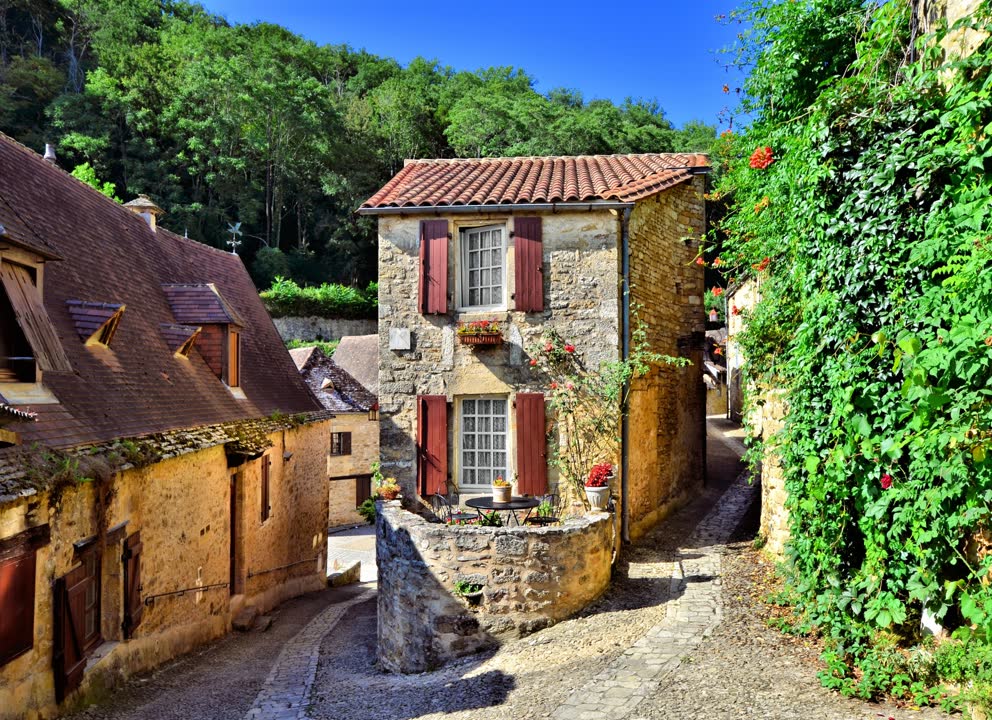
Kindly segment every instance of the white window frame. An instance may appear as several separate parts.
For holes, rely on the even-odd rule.
[[[478,443],[475,448],[465,448],[466,428],[464,408],[464,402],[469,401],[497,400],[505,403],[504,426],[504,443],[505,463],[503,468],[495,467],[487,468],[501,473],[505,479],[509,480],[511,476],[511,453],[512,435],[510,426],[511,416],[510,398],[506,395],[472,395],[457,398],[457,420],[458,424],[457,445],[458,486],[461,493],[483,492],[491,487],[491,480],[483,483],[474,482],[470,483],[465,481],[466,469],[476,470],[478,466],[474,465],[467,469],[464,458],[464,452],[479,452]],[[478,431],[472,431],[472,435],[478,437]],[[490,437],[495,434],[490,430]],[[490,446],[489,451],[494,451]]]
[[[458,279],[458,309],[464,311],[486,311],[503,310],[507,308],[508,284],[508,231],[506,223],[498,223],[476,226],[468,226],[459,228],[458,262],[459,266]],[[468,303],[469,285],[469,260],[468,237],[470,233],[475,233],[498,230],[501,237],[500,255],[502,260],[501,269],[502,273],[501,292],[501,299],[499,303],[484,305],[472,305]]]

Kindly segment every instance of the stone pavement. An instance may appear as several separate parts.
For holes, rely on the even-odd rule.
[[[331,528],[328,532],[328,574],[345,567],[356,560],[361,561],[361,583],[373,583],[377,581],[377,574],[375,544],[375,527],[368,525],[362,525],[353,527],[339,528]]]
[[[375,587],[365,589],[355,596],[344,602],[330,606],[311,621],[284,646],[256,698],[252,707],[245,715],[245,720],[306,720],[309,716],[307,708],[318,665],[320,644],[325,635],[332,630],[351,606],[374,597]]]
[[[667,562],[631,563],[629,570],[630,577],[671,577],[671,593],[664,620],[653,627],[607,667],[569,697],[551,716],[560,720],[620,720],[631,714],[643,700],[654,694],[666,676],[679,667],[683,659],[711,634],[723,617],[720,578],[722,545],[728,540],[759,490],[749,484],[743,474],[724,494],[717,505],[702,521],[685,544],[677,559]]]

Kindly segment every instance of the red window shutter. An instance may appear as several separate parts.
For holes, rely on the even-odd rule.
[[[418,480],[421,496],[426,497],[435,494],[445,494],[447,485],[448,463],[447,401],[444,395],[418,395],[417,437]]]
[[[540,393],[518,393],[516,397],[517,453],[518,490],[519,494],[542,495],[547,493],[547,475],[545,415],[545,406],[544,395]]]
[[[420,260],[419,307],[422,314],[447,314],[447,303],[448,229],[448,222],[444,220],[432,220],[420,222]]]
[[[83,639],[85,628],[85,594],[89,583],[85,564],[56,580],[54,588],[54,636],[53,663],[56,697],[57,703],[61,703],[67,695],[81,683],[86,662]]]
[[[0,666],[33,648],[36,553],[33,549],[22,555],[0,562]]]
[[[134,533],[125,540],[123,556],[124,584],[124,608],[123,631],[125,640],[133,637],[134,630],[140,623],[143,614],[143,610],[140,559],[143,546],[140,540],[140,533]]]
[[[540,312],[544,310],[542,223],[540,217],[519,217],[514,219],[515,306],[517,311],[530,312]]]

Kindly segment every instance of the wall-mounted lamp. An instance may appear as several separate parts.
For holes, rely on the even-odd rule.
[[[368,413],[368,417],[369,421],[378,421],[379,417],[379,403],[375,401],[370,407]]]

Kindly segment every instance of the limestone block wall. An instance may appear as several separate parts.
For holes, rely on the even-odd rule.
[[[329,512],[328,527],[366,522],[356,511],[356,487],[355,476],[371,474],[371,465],[379,458],[379,421],[369,421],[367,413],[339,413],[329,423],[329,433],[350,432],[352,439],[352,451],[350,455],[338,456],[327,455],[327,475],[330,479],[328,486]]]
[[[613,527],[611,515],[597,514],[571,520],[562,527],[522,527],[492,528],[434,524],[401,508],[399,501],[380,503],[377,525],[378,589],[378,658],[383,667],[394,672],[413,673],[434,669],[454,658],[477,652],[506,638],[523,636],[570,616],[599,596],[609,586]],[[484,586],[483,600],[476,607],[451,594],[457,580],[464,580]]]
[[[776,448],[776,436],[782,429],[787,412],[785,393],[782,389],[765,389],[761,393],[751,418],[753,432],[758,433],[766,444],[761,463],[761,505],[760,534],[766,538],[766,551],[780,558],[784,558],[785,546],[789,539],[789,516],[786,507],[787,494],[780,457]]]
[[[701,487],[705,472],[705,388],[702,378],[702,335],[705,331],[703,269],[694,263],[700,238],[705,229],[704,199],[705,178],[701,176],[638,203],[631,214],[630,235],[632,299],[645,326],[650,350],[667,355],[690,359],[691,365],[682,369],[663,364],[632,383],[629,424],[630,432],[628,490],[629,534],[634,541]]]
[[[291,596],[322,587],[325,581],[327,420],[271,433],[270,517],[266,524],[260,521],[260,459],[229,469],[224,447],[218,445],[111,475],[105,482],[72,483],[55,499],[47,491],[28,499],[18,499],[0,507],[0,538],[7,538],[29,527],[49,523],[52,541],[37,550],[33,648],[0,668],[0,720],[42,718],[77,708],[132,674],[150,669],[228,632],[232,613],[246,604],[265,610]],[[55,705],[52,665],[53,641],[53,580],[79,565],[73,544],[126,522],[126,526],[102,551],[101,625],[105,642],[91,659],[80,688],[60,708]],[[141,535],[142,598],[188,588],[186,594],[160,598],[147,606],[132,639],[121,637],[122,539],[139,530]],[[239,595],[231,597],[228,585],[230,574],[232,474],[236,476]],[[248,578],[249,573],[289,564],[286,568]]]
[[[283,340],[298,339],[308,341],[318,340],[323,341],[339,340],[346,336],[375,334],[377,330],[377,321],[373,319],[354,319],[288,316],[284,317],[273,318],[273,322]]]
[[[548,380],[530,370],[528,349],[539,343],[544,328],[553,328],[578,347],[580,356],[591,368],[618,357],[619,338],[618,297],[619,274],[617,249],[620,225],[615,212],[542,213],[545,312],[523,313],[512,310],[513,301],[508,299],[508,311],[459,314],[450,300],[448,316],[423,316],[417,309],[419,269],[419,217],[384,216],[379,219],[380,450],[383,474],[396,477],[407,495],[415,496],[415,461],[416,399],[417,394],[442,394],[452,403],[457,396],[483,394],[507,395],[512,405],[516,392],[547,392]],[[455,331],[458,320],[497,319],[507,322],[503,346],[475,350],[458,342]],[[448,218],[453,239],[449,246],[448,291],[452,299],[456,289],[459,227],[505,222],[507,234],[513,231],[513,217],[502,214],[453,215]],[[389,336],[392,329],[410,329],[412,349],[400,351],[389,350]],[[514,293],[514,251],[511,237],[507,255],[507,297]],[[451,491],[458,476],[457,456],[449,464]],[[449,448],[455,447],[454,421],[449,422]],[[511,469],[516,460],[512,443],[509,452]],[[510,438],[517,432],[511,411]],[[551,471],[548,482],[553,486],[556,479]]]

